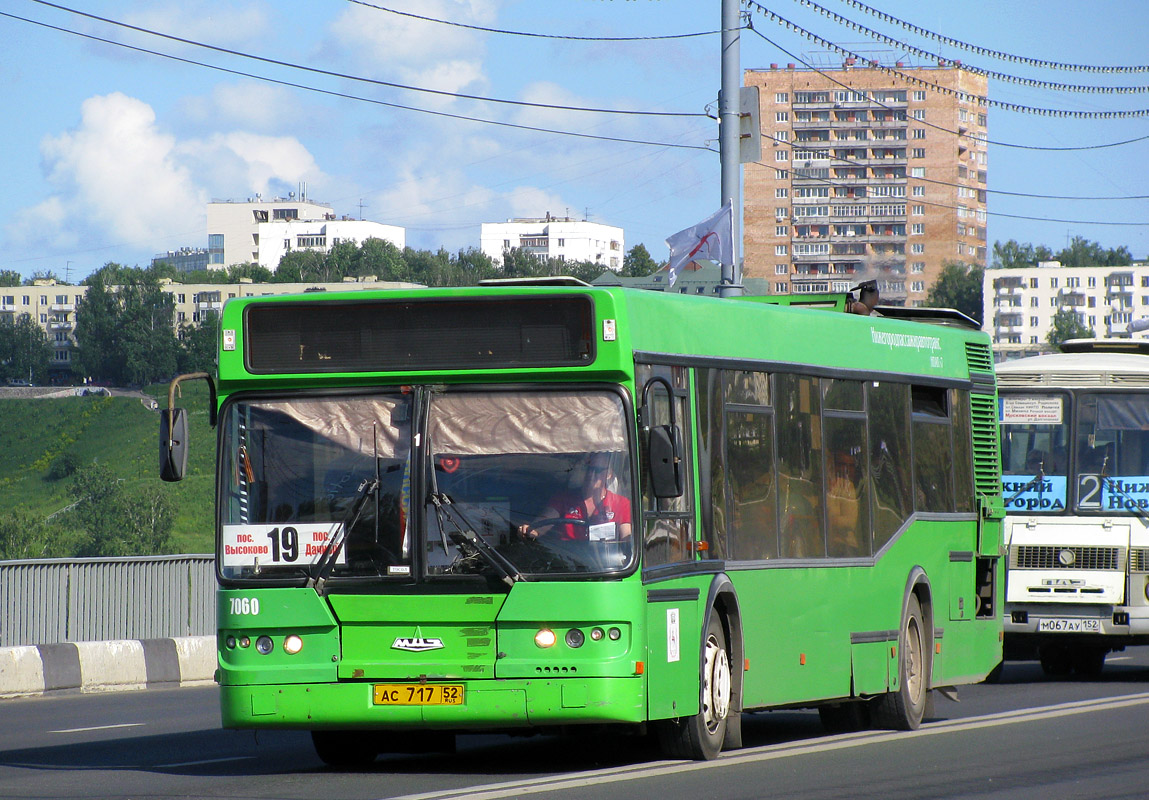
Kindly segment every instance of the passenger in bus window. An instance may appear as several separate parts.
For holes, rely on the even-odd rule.
[[[631,506],[627,498],[612,491],[609,487],[613,485],[615,477],[610,454],[605,452],[593,453],[587,460],[580,489],[564,493],[552,498],[538,519],[543,520],[559,518],[584,521],[583,525],[567,525],[551,524],[535,527],[538,523],[523,524],[520,528],[521,534],[534,538],[551,530],[557,531],[562,539],[571,540],[608,541],[629,540],[632,529]]]

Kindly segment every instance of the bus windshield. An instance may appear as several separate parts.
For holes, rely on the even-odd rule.
[[[1063,513],[1066,509],[1067,501],[1068,447],[1070,424],[1068,396],[1060,394],[1029,394],[1025,395],[1003,394],[1001,398],[1001,446],[1003,493],[1006,511],[1033,513]]]
[[[1077,447],[1076,478],[1078,511],[1111,513],[1149,507],[1149,398],[1142,394],[1090,393],[1078,395],[1077,404]]]
[[[631,464],[621,394],[600,390],[492,391],[409,387],[389,393],[263,400],[238,400],[228,405],[222,418],[219,565],[223,578],[301,582],[322,573],[325,578],[446,581],[469,575],[504,581],[598,574],[628,569],[633,555],[630,539]]]

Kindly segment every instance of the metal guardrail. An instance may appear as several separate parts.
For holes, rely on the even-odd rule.
[[[174,556],[0,561],[0,647],[70,642],[214,635],[216,629],[215,578],[212,555],[178,555]]]

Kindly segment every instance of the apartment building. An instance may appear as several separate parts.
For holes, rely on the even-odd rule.
[[[951,65],[920,67],[848,60],[837,70],[796,69],[793,64],[745,71],[745,85],[759,87],[763,157],[744,168],[744,275],[770,280],[772,293],[807,293],[844,290],[862,280],[877,279],[884,303],[923,306],[927,292],[948,261],[985,266],[987,254],[986,213],[987,152],[986,131],[986,79]]]
[[[1095,336],[1108,338],[1129,335],[1129,323],[1149,318],[1149,263],[1118,267],[1062,267],[1058,261],[1041,262],[1035,267],[986,270],[983,281],[983,310],[984,329],[992,336],[995,350],[1003,359],[1048,352],[1053,349],[1046,341],[1055,314],[1061,310],[1073,310],[1082,325],[1092,330]],[[1134,338],[1147,338],[1148,330],[1131,333]]]
[[[283,255],[294,250],[315,250],[326,252],[339,243],[349,241],[358,245],[369,238],[384,239],[402,250],[405,246],[405,228],[375,222],[336,216],[329,205],[293,197],[265,201],[258,197],[244,201],[213,201],[207,205],[208,248],[208,268],[225,269],[231,265],[252,262],[272,271],[276,269]]]
[[[71,371],[72,355],[76,346],[74,335],[77,312],[89,287],[61,285],[54,280],[35,280],[32,286],[0,287],[0,315],[9,315],[12,321],[26,313],[43,327],[53,348],[53,355],[49,367],[49,372],[58,377]],[[247,279],[235,284],[180,284],[164,278],[161,289],[173,297],[175,304],[174,322],[177,329],[183,325],[199,323],[208,314],[218,314],[227,300],[238,297],[309,293],[319,291],[416,288],[420,285],[407,282],[379,281],[369,276],[362,278],[348,278],[340,282],[320,283],[254,283]]]
[[[549,214],[542,218],[516,218],[503,223],[482,223],[480,234],[480,250],[500,264],[504,251],[514,248],[524,250],[542,258],[552,258],[562,261],[586,261],[600,264],[605,268],[615,271],[622,269],[625,250],[623,229],[599,223],[574,219],[570,217],[554,217]]]

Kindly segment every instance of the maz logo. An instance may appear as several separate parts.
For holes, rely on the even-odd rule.
[[[444,648],[444,644],[440,638],[432,638],[414,637],[412,638],[400,637],[395,639],[392,645],[392,649],[398,649],[413,652],[421,652]]]

